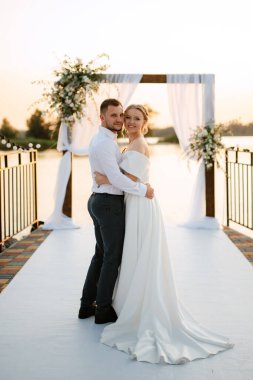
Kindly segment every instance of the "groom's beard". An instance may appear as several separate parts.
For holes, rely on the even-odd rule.
[[[123,126],[118,126],[118,128],[114,126],[108,125],[107,124],[107,129],[108,129],[113,132],[120,132],[122,130]]]

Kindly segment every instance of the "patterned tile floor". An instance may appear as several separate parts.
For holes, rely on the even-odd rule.
[[[223,227],[224,231],[230,239],[237,247],[252,265],[253,265],[253,239],[236,231],[232,229],[227,227]]]
[[[4,250],[0,255],[0,292],[6,287],[31,256],[50,233],[52,231],[47,231],[40,229],[34,231],[29,235],[9,248]],[[224,226],[224,231],[231,240],[238,248],[253,266],[253,239],[250,238],[234,230]]]
[[[29,235],[21,240],[17,242],[9,248],[5,249],[0,255],[0,292],[6,287],[31,256],[50,233],[52,231],[45,231],[41,229],[37,229]]]

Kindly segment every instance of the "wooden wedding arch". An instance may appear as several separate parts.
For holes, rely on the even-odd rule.
[[[205,178],[206,212],[206,216],[215,217],[215,185],[214,164],[208,171],[205,167]],[[141,79],[138,83],[153,84],[167,84],[167,74],[143,74]],[[67,187],[63,208],[63,212],[66,216],[72,217],[72,175],[70,175],[69,181]],[[208,104],[214,113],[214,76],[215,75],[211,74],[204,75],[210,77],[212,83],[212,87],[208,90],[212,92],[208,94],[204,100],[206,102],[212,102],[212,104]],[[170,75],[171,81],[173,83],[183,83],[178,81],[179,75]],[[192,75],[192,80],[190,75],[187,83],[196,83],[196,79],[196,75]],[[199,75],[198,81],[197,83],[202,84],[200,83],[206,84],[202,80],[203,76]],[[119,76],[119,75],[110,74],[110,82],[114,83],[113,78],[111,81],[111,78]],[[128,78],[134,77],[134,74],[129,74]],[[106,74],[104,77],[106,78]]]

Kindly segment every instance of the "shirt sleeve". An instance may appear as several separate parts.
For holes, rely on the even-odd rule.
[[[140,196],[145,196],[147,190],[147,186],[139,182],[135,182],[130,179],[121,172],[116,158],[114,142],[109,140],[104,144],[99,144],[96,148],[96,157],[103,171],[103,174],[105,174],[112,185],[125,192]]]

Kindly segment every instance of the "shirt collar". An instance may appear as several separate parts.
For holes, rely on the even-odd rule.
[[[117,140],[117,132],[116,134],[111,131],[108,129],[102,126],[99,127],[100,132],[101,132],[105,135],[109,137],[114,140]]]

